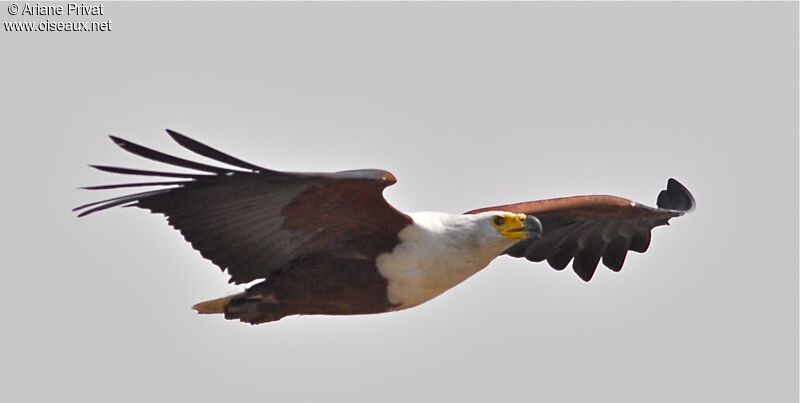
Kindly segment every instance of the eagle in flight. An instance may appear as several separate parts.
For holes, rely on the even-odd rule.
[[[158,188],[75,207],[80,217],[117,206],[135,206],[163,215],[201,255],[228,272],[232,284],[254,283],[240,293],[196,304],[192,307],[201,314],[223,314],[225,318],[256,324],[279,320],[285,316],[318,314],[333,315],[369,314],[401,310],[427,302],[483,269],[499,255],[522,257],[535,262],[545,261],[556,270],[563,270],[571,260],[574,272],[584,281],[591,280],[600,261],[613,271],[621,270],[628,251],[646,252],[651,240],[651,230],[694,209],[695,203],[687,188],[670,178],[653,208],[619,197],[603,195],[568,197],[482,208],[459,214],[425,212],[405,214],[395,209],[383,198],[382,191],[397,181],[388,171],[371,169],[324,173],[286,172],[272,170],[243,161],[176,132],[166,131],[178,144],[195,153],[232,167],[210,165],[176,157],[111,136],[119,147],[141,157],[197,171],[193,173],[164,172],[97,165],[91,167],[111,173],[172,179],[162,181],[93,186],[84,189],[151,187]]]

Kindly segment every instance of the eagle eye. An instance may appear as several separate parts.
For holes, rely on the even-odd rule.
[[[503,217],[499,216],[495,216],[493,220],[494,224],[497,226],[501,226],[504,224],[505,220]]]

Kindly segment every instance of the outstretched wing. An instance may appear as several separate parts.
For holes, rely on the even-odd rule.
[[[524,257],[531,261],[539,262],[545,260],[556,270],[563,270],[573,259],[573,269],[582,280],[588,281],[592,278],[601,259],[604,265],[615,271],[621,270],[628,251],[643,253],[648,249],[651,239],[651,230],[655,227],[668,224],[669,219],[680,216],[695,209],[695,201],[690,192],[675,179],[668,179],[666,190],[662,190],[657,199],[657,209],[622,198],[613,196],[578,196],[520,203],[479,209],[465,214],[472,214],[487,211],[505,211],[533,215],[541,221],[544,230],[541,238],[521,241],[504,252],[512,257]]]
[[[177,173],[91,165],[102,171],[121,174],[174,178],[168,181],[133,183],[86,187],[93,190],[147,186],[155,186],[159,189],[112,198],[74,208],[82,216],[117,206],[135,206],[165,215],[170,225],[180,231],[186,240],[205,257],[230,274],[232,283],[247,283],[279,271],[296,259],[319,254],[346,259],[373,259],[381,253],[390,251],[397,241],[397,233],[412,220],[390,206],[382,196],[383,189],[397,182],[391,173],[379,170],[361,170],[332,173],[294,173],[274,171],[251,164],[221,152],[173,131],[167,133],[180,145],[200,155],[236,167],[231,168],[208,165],[168,155],[112,136],[112,140],[123,149],[145,158],[197,171],[197,173]]]

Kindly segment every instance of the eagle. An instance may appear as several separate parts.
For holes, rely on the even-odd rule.
[[[403,213],[392,207],[383,197],[383,190],[397,181],[389,171],[374,169],[351,170],[331,173],[285,172],[268,169],[237,158],[169,129],[166,133],[179,145],[216,163],[212,165],[172,156],[114,136],[109,137],[122,149],[150,160],[192,170],[188,173],[144,170],[94,164],[89,166],[113,174],[168,178],[156,181],[84,187],[91,190],[144,187],[155,187],[149,190],[90,203],[72,209],[81,217],[117,206],[137,207],[165,216],[169,225],[178,230],[194,249],[230,275],[230,283],[247,285],[243,292],[195,304],[192,308],[201,314],[222,314],[225,318],[255,324],[270,322],[292,315],[344,315],[381,313],[407,309],[429,301],[483,269],[496,257],[506,255],[535,262],[546,261],[554,270],[563,270],[571,261],[574,272],[586,283],[592,278],[600,261],[614,272],[622,269],[628,251],[644,253],[651,242],[651,230],[694,209],[696,201],[688,190],[673,178],[658,195],[655,209],[617,196],[599,195],[576,196],[480,208],[461,214],[433,212]]]

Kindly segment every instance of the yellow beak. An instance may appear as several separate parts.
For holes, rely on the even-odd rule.
[[[509,214],[504,216],[504,223],[499,229],[501,234],[507,238],[519,240],[527,238],[525,222],[527,218],[525,214]]]

